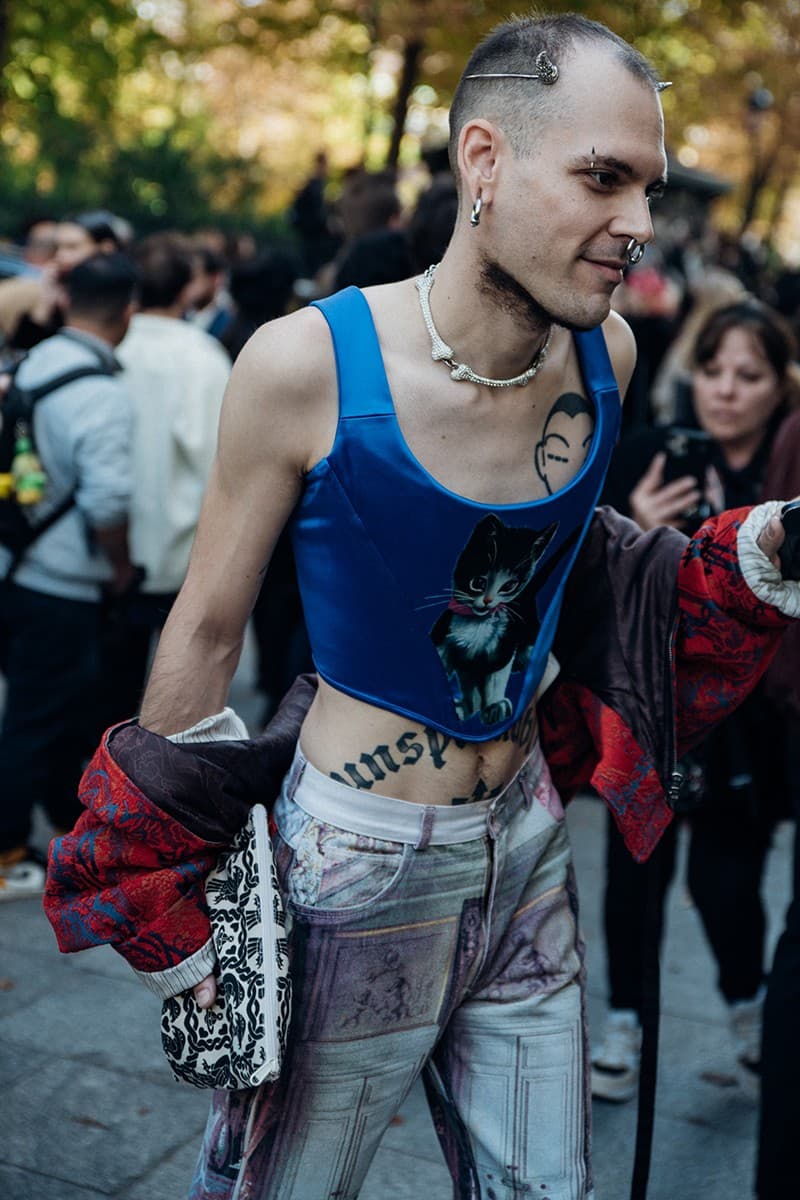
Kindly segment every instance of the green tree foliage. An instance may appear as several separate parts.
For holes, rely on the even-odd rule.
[[[247,221],[285,206],[318,149],[325,147],[338,170],[362,160],[373,166],[413,159],[426,128],[443,136],[447,103],[471,47],[496,23],[525,7],[515,0],[181,0],[0,0],[0,222],[7,229],[21,212],[36,206],[58,212],[102,204],[119,210],[142,229],[169,223],[190,225],[230,214]],[[796,181],[800,133],[800,0],[566,0],[549,8],[578,11],[609,25],[643,51],[674,86],[664,97],[669,137],[675,149],[740,182],[733,220],[752,217],[767,229],[777,224],[784,199]],[[764,111],[749,104],[757,89],[768,90],[773,103]]]
[[[143,229],[165,224],[192,225],[233,207],[247,215],[265,185],[259,164],[246,161],[209,143],[208,128],[213,116],[199,98],[191,67],[197,55],[181,36],[153,19],[167,5],[123,0],[6,0],[2,10],[7,19],[6,51],[0,81],[0,222],[9,229],[31,208],[61,213],[99,206],[113,207]]]

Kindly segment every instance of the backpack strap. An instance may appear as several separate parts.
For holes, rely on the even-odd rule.
[[[115,373],[110,366],[104,366],[99,362],[95,365],[87,365],[76,367],[57,376],[35,387],[29,388],[18,385],[30,398],[31,406],[52,392],[68,384],[86,377],[99,376],[112,377]]]
[[[74,489],[40,522],[31,528],[31,535],[25,546],[12,553],[12,559],[4,577],[7,580],[11,580],[20,565],[25,554],[32,544],[75,505],[75,491]]]
[[[25,388],[17,385],[19,394],[25,397],[24,414],[29,419],[36,403],[51,393],[68,384],[84,378],[99,376],[109,377],[115,374],[114,370],[98,361],[95,365],[87,364],[67,371],[33,388]],[[75,504],[76,489],[73,489],[42,521],[31,527],[31,536],[26,545],[13,554],[12,560],[5,576],[5,580],[11,580],[20,565],[25,554],[33,543],[67,513]],[[23,413],[14,413],[13,408],[9,413],[11,420],[18,420]]]

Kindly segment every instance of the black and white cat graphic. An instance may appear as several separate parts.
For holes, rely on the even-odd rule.
[[[460,694],[455,711],[462,722],[477,714],[485,725],[494,725],[512,715],[512,704],[505,694],[514,665],[535,642],[539,624],[536,608],[536,587],[529,588],[539,562],[559,527],[556,521],[542,530],[508,527],[493,513],[479,521],[458,559],[453,572],[452,591],[448,606],[429,631],[448,676],[455,676]]]

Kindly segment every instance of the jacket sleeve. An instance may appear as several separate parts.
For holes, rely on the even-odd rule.
[[[177,738],[180,745],[131,723],[108,729],[81,782],[79,796],[85,810],[72,832],[51,842],[44,906],[62,952],[69,952],[111,943],[152,991],[164,998],[193,986],[211,972],[216,960],[205,893],[206,876],[246,819],[249,807],[256,802],[271,803],[292,760],[301,725],[316,692],[316,676],[301,676],[288,692],[267,728],[254,742],[242,737],[246,732],[229,710],[203,721]]]
[[[675,644],[676,729],[679,755],[692,747],[715,725],[743,701],[764,673],[776,651],[791,617],[755,593],[743,572],[740,551],[741,534],[746,518],[749,524],[769,515],[762,508],[729,510],[706,522],[689,542],[678,567],[678,590],[679,604]]]
[[[71,952],[102,944],[111,944],[139,974],[154,976],[190,959],[199,979],[208,973],[207,957],[214,963],[204,885],[221,847],[196,836],[143,795],[116,763],[109,750],[107,733],[82,778],[79,795],[85,809],[71,833],[53,840],[50,846],[44,908],[62,952]],[[175,991],[192,984],[175,978]]]

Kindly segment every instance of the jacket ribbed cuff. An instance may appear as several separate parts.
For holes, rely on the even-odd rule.
[[[136,976],[161,1000],[165,1000],[195,986],[213,972],[217,962],[217,957],[213,941],[210,937],[203,946],[189,957],[173,967],[157,972],[145,972],[132,968]]]
[[[769,501],[753,508],[739,529],[737,543],[739,562],[745,581],[758,599],[775,607],[786,616],[800,619],[800,581],[784,580],[779,569],[773,565],[757,544],[757,539],[772,518],[780,515],[784,501]]]
[[[248,731],[243,721],[231,707],[225,707],[222,711],[202,719],[190,728],[168,736],[166,740],[179,744],[186,744],[222,740],[240,740],[248,738]]]

